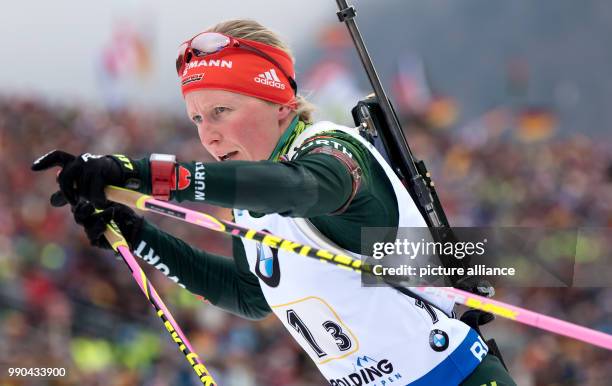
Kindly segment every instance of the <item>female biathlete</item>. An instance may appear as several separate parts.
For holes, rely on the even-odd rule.
[[[451,316],[453,305],[436,298],[417,299],[389,287],[363,287],[359,274],[235,237],[233,241],[233,260],[202,251],[158,229],[123,205],[107,203],[102,189],[107,185],[122,186],[166,200],[203,202],[234,209],[235,222],[245,227],[266,231],[286,239],[359,257],[361,227],[425,227],[425,222],[407,191],[380,154],[353,129],[328,122],[311,123],[312,106],[297,94],[292,54],[276,34],[252,20],[233,20],[219,24],[181,44],[176,65],[189,118],[196,125],[202,146],[219,162],[177,162],[174,156],[155,154],[137,161],[122,155],[97,156],[87,153],[77,157],[56,149],[33,162],[33,171],[61,166],[57,179],[61,189],[50,197],[53,206],[72,205],[76,221],[84,227],[93,246],[108,247],[103,235],[107,221],[115,220],[135,254],[152,263],[191,292],[204,296],[214,305],[245,318],[261,319],[273,312],[311,358],[331,385],[378,385],[387,384],[418,385],[515,385],[498,359],[491,354],[478,332]],[[94,215],[94,206],[106,209]]]

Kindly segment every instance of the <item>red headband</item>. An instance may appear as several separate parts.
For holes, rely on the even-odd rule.
[[[294,92],[283,72],[271,62],[263,57],[243,48],[229,46],[216,53],[207,55],[203,57],[193,57],[185,66],[180,77],[183,97],[189,92],[200,89],[220,89],[243,94],[266,100],[271,102],[296,108],[296,104]],[[293,63],[290,57],[282,50],[266,44],[246,39],[235,39],[260,50],[274,59],[290,77],[294,77]]]

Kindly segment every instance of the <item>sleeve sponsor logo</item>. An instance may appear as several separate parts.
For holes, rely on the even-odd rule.
[[[183,190],[187,189],[190,185],[191,181],[191,172],[186,168],[179,165],[177,173],[172,174],[171,183],[172,190]],[[178,173],[178,182],[176,181],[177,177]]]
[[[195,162],[194,191],[194,199],[198,201],[205,201],[205,165],[201,162]]]
[[[134,254],[163,273],[163,274],[183,288],[186,288],[183,284],[179,282],[179,278],[175,276],[170,276],[170,271],[169,267],[165,264],[160,262],[160,256],[156,254],[154,249],[147,245],[147,243],[142,239],[134,252]]]

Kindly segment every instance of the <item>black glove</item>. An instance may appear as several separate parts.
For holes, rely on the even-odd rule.
[[[75,220],[78,224],[83,226],[91,245],[102,248],[111,249],[111,247],[104,235],[107,228],[107,224],[112,220],[116,223],[131,249],[140,233],[144,221],[143,217],[137,215],[133,210],[126,206],[115,203],[109,206],[101,212],[95,213],[94,205],[89,202],[82,200],[77,205],[72,207]]]
[[[61,190],[52,195],[50,201],[53,206],[63,206],[69,203],[74,206],[79,201],[79,197],[85,198],[99,208],[103,208],[107,203],[104,191],[105,186],[110,185],[125,186],[136,190],[140,185],[139,174],[135,163],[123,155],[103,156],[93,155],[89,153],[84,153],[78,157],[60,150],[54,150],[34,161],[31,168],[34,172],[44,170],[59,165],[62,169],[57,178]]]

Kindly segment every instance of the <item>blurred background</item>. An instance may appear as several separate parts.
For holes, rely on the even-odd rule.
[[[298,87],[318,106],[317,117],[351,125],[350,108],[370,90],[346,29],[335,20],[336,4],[330,0],[299,3],[275,0],[251,2],[227,0],[220,4],[190,0],[177,3],[138,0],[97,2],[59,0],[52,2],[21,1],[4,4],[0,19],[0,235],[0,385],[197,385],[197,380],[124,266],[110,253],[91,248],[66,209],[51,208],[47,198],[55,189],[53,174],[32,174],[30,162],[53,148],[101,154],[119,152],[138,158],[154,152],[175,153],[182,160],[211,160],[198,142],[196,130],[186,118],[174,67],[177,45],[203,29],[226,18],[251,17],[280,33],[295,51]],[[612,3],[605,0],[538,2],[523,0],[508,2],[431,0],[427,2],[388,0],[375,2],[355,1],[360,29],[417,157],[427,162],[452,225],[459,226],[537,226],[608,230],[612,225],[612,49]],[[268,386],[319,385],[326,383],[275,317],[253,323],[217,310],[147,266],[152,281],[220,385]],[[612,378],[611,352],[498,318],[485,332],[496,339],[518,385],[609,385]],[[609,277],[598,287],[498,289],[498,299],[612,334],[612,281]],[[228,238],[184,224],[149,216],[149,221],[210,252],[230,255]],[[66,367],[68,377],[44,380],[8,378],[7,367]],[[576,251],[579,262],[611,255],[610,240],[588,239]],[[226,211],[201,204],[198,209],[225,217]]]

